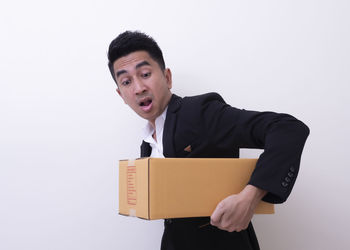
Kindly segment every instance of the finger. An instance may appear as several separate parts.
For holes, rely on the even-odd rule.
[[[211,221],[210,223],[215,226],[220,224],[221,218],[223,216],[224,212],[223,206],[221,202],[217,205],[217,206],[213,213],[212,213],[211,217]]]
[[[221,219],[221,226],[222,226],[224,230],[231,232],[235,231],[238,232],[242,231],[247,229],[249,225],[249,221],[248,223],[236,221],[231,221],[231,222],[229,226],[225,225],[226,221],[225,220],[225,215],[223,215]]]
[[[232,220],[228,213],[226,213],[224,212],[221,217],[221,219],[219,225],[217,225],[220,229],[228,231],[232,231],[237,227],[236,222],[237,221]]]

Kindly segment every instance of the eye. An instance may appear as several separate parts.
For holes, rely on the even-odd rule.
[[[147,78],[151,76],[151,72],[146,72],[148,73],[143,73],[142,76],[143,78]]]
[[[120,83],[124,86],[126,86],[130,84],[132,82],[129,80],[124,80]]]

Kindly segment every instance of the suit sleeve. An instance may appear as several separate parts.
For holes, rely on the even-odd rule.
[[[204,96],[201,102],[200,114],[202,122],[211,144],[218,148],[223,150],[229,148],[260,148],[265,150],[259,158],[255,169],[248,183],[269,192],[262,200],[273,203],[282,203],[287,199],[293,187],[298,174],[301,156],[306,139],[309,134],[309,128],[303,123],[292,116],[287,114],[280,114],[272,112],[264,112],[248,111],[234,108],[226,104],[218,94],[212,93]]]

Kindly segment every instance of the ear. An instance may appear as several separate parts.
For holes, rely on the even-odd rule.
[[[125,101],[121,92],[119,88],[117,88],[116,91],[123,100],[126,105],[126,101]]]
[[[168,68],[166,68],[164,72],[167,82],[168,87],[169,91],[172,87],[172,74],[170,69]]]

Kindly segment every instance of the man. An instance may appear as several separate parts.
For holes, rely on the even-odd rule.
[[[227,105],[218,94],[212,93],[191,97],[181,98],[171,93],[172,81],[171,71],[165,65],[161,50],[152,38],[143,33],[126,31],[111,42],[108,53],[108,65],[113,78],[117,84],[117,91],[126,104],[132,108],[137,114],[148,121],[145,131],[145,135],[141,147],[141,156],[164,157],[221,157],[238,157],[238,148],[263,148],[264,152],[259,158],[257,165],[247,186],[238,194],[229,196],[219,203],[210,218],[192,218],[170,219],[165,220],[165,228],[161,245],[161,250],[180,249],[213,249],[217,250],[226,249],[259,249],[253,226],[250,222],[257,204],[262,200],[273,203],[283,203],[289,195],[294,184],[298,171],[302,150],[309,131],[306,125],[289,115],[270,112],[260,112],[240,110]]]

